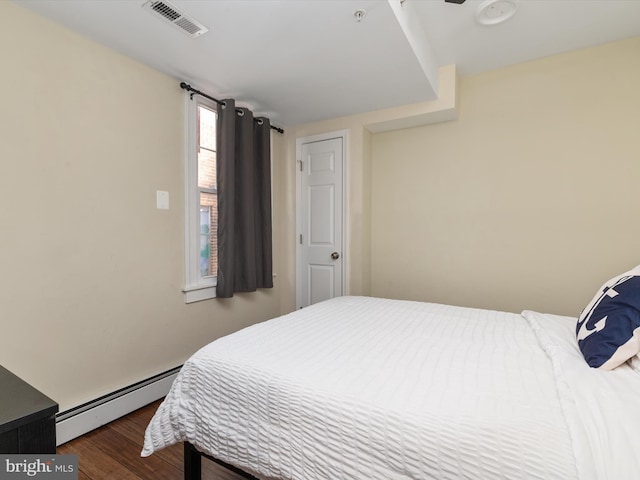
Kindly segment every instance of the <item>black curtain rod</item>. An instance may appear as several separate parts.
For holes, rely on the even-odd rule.
[[[184,82],[181,82],[180,85],[181,88],[190,92],[191,92],[191,98],[193,98],[193,95],[196,94],[204,97],[213,101],[219,105],[224,106],[224,102],[219,100],[204,93],[194,88],[190,85]],[[281,134],[285,133],[283,129],[273,125],[270,125],[270,128],[276,131]]]

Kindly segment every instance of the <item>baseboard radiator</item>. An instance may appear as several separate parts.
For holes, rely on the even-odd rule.
[[[168,392],[181,367],[177,367],[149,378],[71,409],[56,414],[56,428],[57,446],[91,431],[136,410],[165,396]]]

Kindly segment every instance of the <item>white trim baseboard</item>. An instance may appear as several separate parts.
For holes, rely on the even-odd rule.
[[[106,424],[153,402],[165,396],[169,391],[178,373],[180,366],[170,371],[108,395],[75,409],[58,414],[56,422],[56,437],[58,446]]]

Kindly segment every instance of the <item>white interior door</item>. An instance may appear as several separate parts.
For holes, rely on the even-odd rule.
[[[300,164],[299,226],[298,309],[343,294],[343,138],[334,138],[326,140],[302,143],[301,147]]]

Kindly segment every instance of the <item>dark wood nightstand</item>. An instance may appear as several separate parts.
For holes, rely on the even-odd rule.
[[[56,454],[56,437],[55,414],[58,410],[58,404],[4,368],[0,366],[0,453],[7,454],[21,453],[32,454]]]

